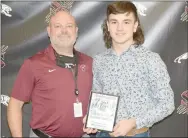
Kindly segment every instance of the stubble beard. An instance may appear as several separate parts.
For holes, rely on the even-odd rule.
[[[70,37],[67,35],[65,36],[51,37],[50,38],[51,43],[57,48],[67,48],[72,46],[73,45],[70,41]]]

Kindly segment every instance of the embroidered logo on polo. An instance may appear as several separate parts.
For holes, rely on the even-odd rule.
[[[188,114],[188,90],[184,91],[181,95],[181,99],[182,98],[180,106],[177,108],[177,113],[180,114]]]
[[[83,65],[80,65],[81,70],[84,72],[86,71],[86,65],[82,64]]]
[[[52,72],[56,70],[57,69],[49,69],[48,72]]]
[[[7,16],[7,17],[11,17],[12,15],[11,16],[10,11],[12,11],[12,8],[9,6],[5,4],[1,3],[1,13]]]
[[[65,63],[65,68],[69,68],[69,69],[74,67],[76,65],[72,63]]]
[[[188,52],[186,53],[185,53],[181,55],[174,60],[175,63],[181,63],[181,60],[184,60],[188,59]]]

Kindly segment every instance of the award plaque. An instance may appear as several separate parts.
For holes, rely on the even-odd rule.
[[[89,128],[93,128],[104,131],[111,132],[113,131],[113,129],[115,122],[117,111],[119,100],[119,96],[117,96],[95,92],[91,92],[90,98],[90,102],[89,106],[88,111],[86,122],[86,127]]]

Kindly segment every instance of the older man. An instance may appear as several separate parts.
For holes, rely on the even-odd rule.
[[[74,45],[76,41],[78,29],[74,17],[67,12],[62,10],[60,10],[51,17],[47,30],[51,43],[44,51],[39,52],[35,55],[25,60],[20,69],[12,91],[8,109],[8,123],[13,137],[22,137],[22,107],[25,102],[32,101],[32,117],[30,123],[34,136],[43,137],[80,137],[83,133],[82,129],[83,125],[82,123],[83,115],[86,114],[87,106],[92,83],[92,58],[75,50]]]

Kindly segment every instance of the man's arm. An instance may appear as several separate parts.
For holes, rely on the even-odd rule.
[[[136,124],[137,128],[141,128],[145,126],[151,126],[155,123],[160,121],[169,115],[173,112],[175,108],[174,103],[174,93],[169,83],[170,83],[170,79],[166,66],[158,54],[155,54],[155,56],[150,57],[148,61],[148,80],[150,85],[151,97],[152,98],[158,101],[155,107],[147,112],[142,116],[138,118],[136,118]]]
[[[23,105],[25,102],[29,102],[31,99],[31,94],[35,85],[35,78],[33,73],[31,69],[32,69],[32,66],[30,64],[30,60],[25,60],[19,71],[13,87],[12,92],[10,98],[11,96],[9,103],[7,111],[7,117],[9,126],[13,137],[21,137],[22,135],[22,109]]]
[[[24,102],[16,99],[12,97],[11,97],[8,105],[7,114],[8,124],[13,138],[14,137],[22,137],[22,109]]]

